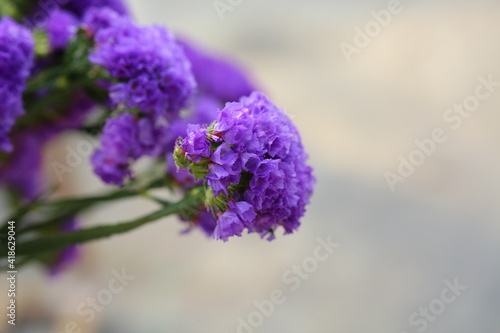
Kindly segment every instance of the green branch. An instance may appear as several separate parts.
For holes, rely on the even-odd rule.
[[[54,226],[59,224],[63,221],[96,205],[108,202],[115,201],[141,195],[147,196],[147,190],[165,186],[165,181],[161,179],[152,182],[142,188],[136,189],[122,189],[106,194],[102,195],[78,198],[63,199],[58,201],[46,202],[42,201],[43,197],[37,199],[19,208],[7,221],[16,221],[16,224],[19,228],[17,235],[28,232]],[[58,214],[54,214],[47,220],[30,225],[23,228],[22,226],[23,222],[22,218],[26,215],[32,212],[39,213],[40,211],[49,213],[54,211]],[[6,234],[8,226],[6,222],[0,229],[0,239]]]
[[[173,214],[184,214],[188,212],[196,210],[200,206],[202,195],[202,188],[197,188],[192,191],[184,198],[178,202],[167,206],[155,212],[134,220],[111,225],[100,226],[56,235],[42,236],[36,239],[18,243],[16,254],[20,256],[31,255],[39,255],[46,252],[61,250],[69,246],[96,240],[124,233],[144,225],[148,223]],[[0,257],[6,257],[6,251],[2,249]]]

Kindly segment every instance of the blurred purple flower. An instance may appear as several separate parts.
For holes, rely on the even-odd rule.
[[[99,8],[93,7],[88,10],[84,15],[83,22],[87,29],[94,34],[98,31],[102,29],[108,28],[114,24],[118,20],[122,19],[120,14],[113,10],[107,7],[103,8]]]
[[[151,117],[144,117],[140,118],[130,113],[122,113],[115,118],[111,118],[107,120],[101,135],[101,148],[95,151],[91,159],[94,171],[105,183],[122,186],[125,180],[134,176],[129,166],[141,157],[146,156],[156,157],[164,154],[164,148],[167,144],[168,134],[168,127],[156,125],[155,120]]]
[[[191,43],[184,41],[179,41],[187,57],[191,64],[192,71],[198,86],[200,95],[207,95],[219,100],[222,104],[227,102],[236,101],[243,96],[249,95],[255,88],[249,79],[247,74],[238,66],[234,63],[226,59],[212,55],[207,52],[200,47],[196,47]]]
[[[63,49],[67,46],[68,42],[74,37],[77,31],[79,22],[77,18],[69,12],[57,9],[52,12],[47,22],[46,27],[47,32],[52,49],[58,50]]]
[[[72,12],[79,17],[83,17],[87,11],[91,8],[102,8],[107,7],[113,10],[121,15],[128,15],[128,10],[126,5],[126,1],[120,0],[69,0],[67,4],[62,7],[66,8]]]
[[[195,82],[187,59],[171,33],[163,27],[143,27],[135,24],[127,18],[123,17],[114,22],[112,26],[98,31],[95,37],[96,49],[89,57],[90,61],[105,68],[113,78],[121,81],[110,88],[110,97],[116,107],[127,108],[137,108],[144,113],[153,115],[158,119],[165,119],[169,121],[177,119],[182,108],[186,107],[195,90]]]
[[[8,17],[3,17],[0,21],[0,116],[1,120],[0,125],[0,151],[8,152],[12,152],[12,145],[8,136],[18,117],[24,114],[22,95],[25,88],[27,78],[33,65],[34,55],[34,41],[31,32]]]

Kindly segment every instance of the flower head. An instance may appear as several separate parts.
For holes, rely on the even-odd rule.
[[[91,7],[85,14],[83,19],[83,23],[91,33],[95,34],[98,30],[109,28],[119,20],[125,19],[115,11],[107,7],[103,8],[99,8]]]
[[[46,28],[50,43],[51,47],[56,50],[63,49],[67,46],[68,42],[75,36],[79,23],[77,18],[69,12],[62,10],[56,9],[51,13],[49,18],[46,24]]]
[[[43,147],[45,140],[38,131],[33,131],[14,136],[14,148],[12,153],[8,156],[8,160],[0,166],[0,183],[7,186],[19,194],[21,198],[32,199],[41,194],[43,186],[42,183],[42,175]]]
[[[159,26],[147,27],[139,26],[123,16],[107,28],[98,30],[95,37],[96,49],[89,57],[90,61],[105,68],[113,78],[119,81],[110,88],[110,96],[115,107],[128,108],[138,108],[142,113],[152,114],[159,119],[165,119],[170,121],[177,118],[180,110],[186,106],[195,89],[195,82],[190,69],[190,65],[183,52],[170,32],[164,28]]]
[[[22,98],[22,94],[34,60],[34,41],[31,32],[8,17],[5,17],[0,20],[0,116],[1,120],[0,125],[0,151],[11,152],[12,148],[8,135],[15,123],[16,119],[24,113]]]
[[[206,202],[206,206],[213,210],[218,218],[213,234],[215,238],[225,240],[232,236],[240,236],[244,229],[272,238],[276,228],[281,225],[285,229],[285,233],[291,233],[298,228],[306,206],[312,193],[315,180],[312,174],[312,168],[306,164],[307,156],[303,148],[299,133],[286,114],[275,106],[261,93],[253,93],[248,97],[244,97],[237,103],[228,103],[225,108],[218,112],[217,120],[209,127],[193,126],[188,129],[188,136],[178,141],[174,156],[178,167],[189,170],[198,179],[203,179],[209,186]]]
[[[121,15],[127,15],[128,11],[126,6],[125,1],[119,0],[66,0],[67,4],[62,7],[66,8],[81,17],[91,8],[103,8],[107,7],[113,10]]]
[[[250,94],[254,89],[247,76],[236,64],[220,57],[208,53],[201,48],[182,40],[178,42],[182,47],[187,58],[190,62],[192,71],[197,84],[198,90],[193,103],[189,114],[174,121],[170,127],[170,143],[167,150],[167,154],[171,156],[175,141],[180,136],[185,135],[189,124],[208,125],[215,120],[218,109],[222,108],[226,102],[238,100],[243,96]],[[167,164],[167,173],[181,185],[185,190],[197,184],[194,178],[188,171],[180,169],[176,169],[174,165]],[[167,157],[168,160],[172,159]]]
[[[108,8],[116,12],[121,15],[127,15],[128,13],[127,7],[124,1],[120,0],[75,0],[53,1],[48,5],[45,0],[38,0],[33,13],[41,13],[44,14],[53,10],[61,9],[69,12],[79,18],[83,18],[87,12],[92,9],[103,8]],[[34,21],[39,21],[40,19],[36,14],[32,17]]]
[[[168,131],[168,127],[160,126],[155,125],[155,120],[151,117],[141,117],[128,113],[122,113],[115,118],[111,118],[107,120],[101,135],[101,148],[95,151],[91,159],[94,171],[106,184],[123,185],[125,179],[133,177],[130,165],[143,156],[150,156],[154,157],[162,154],[166,145],[165,139],[167,138],[166,131]]]
[[[126,177],[130,177],[132,173],[129,169],[130,160],[139,155],[140,151],[140,147],[137,139],[138,135],[138,130],[137,121],[132,114],[124,113],[116,118],[112,118],[107,120],[101,136],[101,148],[95,152],[90,162],[93,164],[95,173],[100,176],[103,181],[110,184],[121,185]]]
[[[234,63],[223,58],[211,55],[199,47],[185,41],[179,42],[191,64],[192,70],[198,86],[200,93],[217,99],[224,103],[237,100],[243,96],[249,95],[254,89],[253,85],[246,74]]]

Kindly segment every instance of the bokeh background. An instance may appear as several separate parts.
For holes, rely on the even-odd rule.
[[[234,59],[247,68],[256,83],[291,116],[300,129],[318,180],[315,194],[299,232],[267,243],[254,234],[224,243],[205,238],[201,233],[179,234],[183,227],[175,218],[161,220],[129,234],[84,246],[79,263],[57,277],[49,277],[41,267],[29,266],[18,275],[18,323],[14,330],[1,319],[0,331],[62,333],[68,320],[80,320],[75,311],[79,304],[106,287],[114,269],[124,269],[136,278],[87,325],[80,324],[84,333],[180,332],[237,333],[238,317],[246,318],[256,309],[252,302],[266,300],[273,289],[284,290],[286,299],[254,332],[323,333],[386,333],[415,332],[422,326],[410,326],[409,316],[439,298],[446,281],[457,279],[468,288],[429,325],[424,332],[457,333],[500,333],[500,175],[500,88],[454,131],[442,118],[446,110],[475,92],[479,77],[491,75],[500,83],[500,3],[493,1],[461,1],[401,0],[402,11],[349,63],[339,47],[342,42],[353,44],[356,29],[373,20],[369,12],[387,9],[387,1],[281,0],[244,0],[220,19],[211,0],[170,1],[166,0],[129,0],[131,10],[138,21],[145,24],[159,23],[218,53]],[[449,138],[392,193],[383,174],[397,171],[399,155],[406,158],[416,147],[414,141],[429,138],[434,127],[443,127]],[[281,276],[294,265],[299,265],[317,248],[317,237],[329,237],[341,246],[292,292]],[[101,207],[84,217],[85,226],[128,219],[150,211],[154,207],[140,200]],[[95,193],[104,188],[84,164],[63,182],[68,195]],[[69,135],[64,144],[55,145],[47,151],[47,164],[59,157],[65,144],[76,145],[81,138]],[[7,304],[2,290],[1,308]]]

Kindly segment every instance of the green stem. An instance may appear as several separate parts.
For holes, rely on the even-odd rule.
[[[164,181],[160,179],[152,182],[143,188],[126,190],[122,189],[107,194],[80,198],[65,199],[51,202],[43,202],[36,200],[20,207],[7,221],[15,221],[18,228],[22,223],[22,218],[30,212],[38,210],[63,212],[43,222],[35,224],[25,228],[17,230],[17,234],[25,233],[29,231],[37,230],[56,225],[64,220],[96,205],[102,203],[119,200],[141,195],[148,190],[161,187],[165,185]],[[7,233],[7,223],[0,230],[0,237]]]
[[[69,246],[96,240],[124,233],[166,216],[174,214],[180,214],[188,211],[197,209],[200,203],[202,189],[197,188],[180,201],[165,207],[157,211],[137,219],[131,221],[119,223],[114,225],[108,225],[95,227],[62,234],[47,236],[43,236],[37,239],[24,242],[18,244],[16,254],[20,256],[31,255],[39,255],[45,252],[61,250]],[[6,257],[6,251],[2,249],[0,257]]]
[[[6,238],[7,233],[8,229],[8,221],[16,221],[16,228],[18,228],[22,223],[24,217],[29,214],[32,210],[36,208],[44,196],[43,193],[42,195],[25,204],[21,206],[6,220],[4,225],[0,227],[0,238]]]

